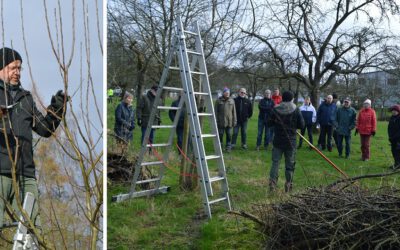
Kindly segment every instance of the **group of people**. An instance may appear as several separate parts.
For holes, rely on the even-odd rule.
[[[270,172],[270,180],[269,185],[271,190],[275,190],[278,178],[279,164],[283,154],[285,158],[285,175],[286,181],[285,190],[290,191],[292,187],[296,150],[302,147],[304,134],[307,130],[308,142],[311,149],[313,144],[313,127],[319,128],[318,149],[332,151],[334,141],[336,145],[339,157],[349,158],[352,132],[354,130],[354,135],[360,134],[361,146],[361,160],[366,161],[370,160],[370,139],[376,132],[376,115],[369,99],[365,100],[362,108],[357,115],[356,110],[351,106],[352,102],[350,98],[345,97],[342,105],[336,95],[328,95],[316,110],[309,97],[306,97],[302,106],[298,107],[293,103],[294,95],[291,91],[285,91],[281,96],[278,88],[272,93],[267,89],[264,93],[264,97],[259,102],[258,129],[256,147],[259,151],[264,138],[264,150],[272,143],[272,166]],[[248,120],[253,116],[253,105],[247,95],[245,88],[240,88],[235,98],[231,97],[230,89],[225,86],[220,97],[215,101],[215,114],[221,146],[225,143],[225,152],[230,153],[236,146],[240,130],[241,136],[241,149],[248,149],[247,142],[247,130]],[[122,138],[126,138],[125,134],[130,135],[127,140],[131,139],[134,126],[134,117],[131,105],[131,96],[127,93],[116,111],[116,134]],[[392,152],[395,162],[392,168],[400,168],[400,105],[395,105],[389,109],[393,114],[389,122],[388,131]],[[154,86],[142,98],[137,108],[137,124],[142,128],[142,142],[146,131],[148,121],[158,86]],[[178,146],[182,147],[184,112],[181,113],[176,129],[178,140]],[[176,111],[172,109],[169,113],[170,120],[174,121]],[[161,124],[159,110],[155,118],[154,124]],[[300,129],[302,135],[297,146],[297,129]],[[154,129],[151,130],[149,140],[152,144],[154,137]],[[172,102],[172,106],[177,107],[181,97]],[[130,118],[130,122],[125,122],[126,118]]]

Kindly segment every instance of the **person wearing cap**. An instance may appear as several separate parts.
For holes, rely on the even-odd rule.
[[[114,131],[117,137],[117,145],[122,155],[126,152],[129,142],[133,139],[133,131],[135,127],[135,122],[134,111],[132,107],[133,95],[127,91],[126,91],[123,98],[121,102],[117,107],[115,111],[115,124]]]
[[[282,102],[274,108],[268,123],[274,127],[274,133],[272,155],[272,166],[270,172],[269,187],[271,192],[276,189],[278,181],[279,164],[283,154],[285,157],[285,176],[286,180],[285,187],[285,192],[288,192],[292,190],[293,177],[295,168],[295,164],[297,129],[303,129],[305,125],[301,112],[293,102],[293,93],[290,91],[285,91],[282,96]]]
[[[240,128],[241,134],[241,144],[243,149],[247,149],[247,127],[248,119],[250,119],[252,115],[253,111],[252,105],[250,100],[246,97],[246,89],[244,88],[240,88],[238,94],[238,96],[234,99],[236,112],[237,122],[237,123],[233,130],[232,147],[233,148],[235,147],[238,135]]]
[[[226,146],[225,148],[228,153],[231,152],[231,138],[232,128],[236,126],[237,122],[236,111],[235,106],[235,102],[230,96],[230,91],[226,86],[223,90],[223,95],[216,100],[215,107],[215,115],[217,122],[218,129],[221,146],[223,145],[223,137],[226,133]]]
[[[32,143],[33,131],[40,136],[45,137],[49,137],[54,133],[66,111],[66,103],[68,100],[60,89],[51,99],[51,103],[47,108],[47,112],[45,116],[38,110],[31,93],[23,88],[20,81],[22,66],[22,58],[18,52],[13,49],[4,47],[0,49],[0,118],[0,159],[0,229],[4,223],[4,213],[7,203],[12,204],[13,212],[19,213],[15,195],[16,191],[13,186],[12,169],[13,165],[16,167],[15,172],[21,200],[23,200],[27,192],[31,192],[34,195],[35,199],[31,216],[32,221],[37,227],[41,226],[39,215],[38,202],[38,187],[35,172],[35,165],[33,159],[33,145]]]
[[[345,141],[345,158],[349,158],[350,154],[351,136],[351,130],[355,128],[356,118],[356,113],[355,109],[351,105],[351,101],[348,97],[344,99],[344,105],[338,109],[336,115],[336,121],[337,141],[337,148],[339,157],[342,157],[343,147],[343,138]]]
[[[363,107],[360,111],[357,118],[356,128],[355,135],[360,134],[361,146],[362,157],[361,158],[362,161],[368,161],[370,158],[370,140],[371,136],[375,136],[376,130],[376,115],[375,111],[371,107],[371,99],[366,99],[363,104]]]
[[[395,105],[390,108],[391,113],[392,111],[392,115],[390,118],[388,126],[388,135],[391,146],[391,149],[394,160],[394,164],[392,167],[393,171],[400,168],[400,105]]]
[[[277,105],[281,103],[282,101],[282,95],[281,97],[279,88],[276,88],[274,91],[273,95],[272,96],[272,100],[274,101],[275,105]]]
[[[262,136],[264,132],[264,148],[267,149],[269,144],[271,141],[273,137],[273,127],[269,126],[268,126],[267,122],[272,112],[273,107],[274,108],[275,104],[271,97],[271,92],[268,88],[264,93],[264,97],[259,103],[258,108],[259,106],[258,126],[258,130],[256,147],[257,151],[260,150],[261,143],[262,141]]]
[[[148,90],[146,94],[144,94],[140,100],[139,104],[137,107],[137,123],[141,128],[142,135],[141,138],[141,142],[143,143],[150,116],[155,99],[158,88],[158,86],[157,85],[153,85],[149,91]],[[161,123],[161,119],[160,110],[157,110],[156,114],[155,115],[154,120],[152,125],[160,125]],[[149,137],[149,142],[152,143],[154,142],[154,138],[155,130],[151,129]]]
[[[317,112],[317,124],[319,124],[320,128],[320,133],[318,141],[318,146],[320,150],[325,150],[326,146],[329,152],[333,151],[332,150],[332,140],[333,126],[335,125],[336,117],[336,113],[337,109],[335,104],[333,102],[333,97],[332,95],[328,95],[325,100],[326,101],[322,102]]]
[[[300,108],[303,118],[305,122],[305,126],[301,131],[301,135],[305,136],[304,135],[307,128],[307,130],[309,141],[312,145],[313,144],[313,140],[312,129],[313,125],[316,121],[316,117],[317,117],[315,108],[314,107],[311,102],[310,97],[306,97],[303,104]],[[300,136],[298,148],[299,150],[302,146],[303,139]],[[311,145],[310,148],[311,150]]]
[[[333,93],[332,96],[333,100],[332,101],[332,104],[333,102],[336,106],[337,111],[341,106],[341,101],[339,99],[337,94],[335,93]],[[334,142],[332,143],[333,145],[334,146],[338,144],[338,137],[337,133],[336,128],[334,125],[332,135]]]

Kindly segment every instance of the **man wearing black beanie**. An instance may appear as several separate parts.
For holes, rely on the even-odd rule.
[[[305,124],[304,120],[300,111],[293,102],[293,93],[290,91],[285,91],[282,95],[282,102],[277,106],[275,106],[269,120],[269,126],[274,126],[274,133],[275,133],[273,141],[272,158],[272,166],[270,172],[269,187],[270,191],[274,191],[276,188],[278,180],[279,165],[283,153],[285,156],[285,178],[286,176],[285,191],[287,192],[291,191],[295,166],[296,142],[296,129],[300,129],[304,128]]]
[[[41,112],[37,109],[31,93],[23,88],[20,83],[22,59],[18,52],[10,48],[1,48],[0,51],[0,229],[4,225],[4,213],[7,202],[12,205],[14,215],[19,213],[15,195],[16,191],[13,186],[12,172],[15,172],[21,201],[25,198],[25,193],[30,192],[35,195],[35,202],[33,208],[31,219],[35,225],[40,227],[38,204],[38,188],[35,173],[35,166],[33,160],[32,135],[32,130],[42,137],[50,137],[59,125],[62,117],[65,112],[65,97],[60,89],[56,95],[52,97],[51,104],[47,109],[47,113],[44,117]]]

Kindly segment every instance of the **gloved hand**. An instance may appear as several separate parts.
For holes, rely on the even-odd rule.
[[[358,133],[358,129],[356,129],[354,135],[356,136]]]
[[[371,133],[373,137],[374,135],[375,137],[376,132],[374,131]]]
[[[158,120],[158,125],[161,125],[161,119]]]
[[[57,94],[52,96],[51,103],[49,107],[49,109],[56,113],[57,115],[61,116],[66,110],[67,106],[65,104],[64,106],[65,95],[62,90],[60,90],[56,93]],[[70,100],[70,99],[69,95],[66,100],[66,102]]]
[[[137,121],[138,126],[141,126],[142,125],[142,121],[143,120],[139,119]]]

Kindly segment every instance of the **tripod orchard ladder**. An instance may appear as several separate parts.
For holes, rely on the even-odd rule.
[[[225,203],[226,209],[231,210],[228,184],[222,150],[220,144],[213,103],[199,27],[197,21],[194,26],[194,31],[184,30],[180,17],[177,18],[176,32],[163,71],[153,106],[140,152],[135,168],[134,176],[131,185],[131,189],[129,194],[121,194],[113,197],[112,201],[119,202],[131,198],[169,192],[169,187],[159,185],[164,175],[165,167],[164,163],[168,161],[169,152],[173,143],[176,128],[184,105],[190,129],[190,140],[193,148],[202,197],[203,205],[206,213],[211,219],[211,205],[218,203]],[[172,109],[177,111],[172,125],[153,125],[157,110],[170,110]],[[168,143],[163,143],[153,144],[149,143],[149,137],[151,129],[170,129]],[[169,107],[160,105],[163,91],[183,93],[182,94],[178,107]],[[150,147],[166,147],[162,160],[156,161],[144,162],[144,156]],[[179,71],[182,87],[183,88],[171,87],[166,86],[169,71]],[[158,171],[158,177],[145,180],[139,180],[139,176],[143,167],[156,167]],[[137,191],[137,186],[144,183],[154,183],[154,188],[145,190]],[[205,110],[199,111],[196,99],[204,101]],[[200,124],[200,117],[208,118],[208,125],[207,129]],[[212,140],[212,152],[204,146],[204,140]],[[199,78],[199,89],[195,90],[193,82],[195,77]],[[209,165],[213,164],[217,166],[217,171],[209,171]],[[220,194],[215,198],[213,193]],[[175,66],[171,66],[175,58]],[[214,192],[217,187],[219,192]],[[215,161],[210,164],[209,161]]]

